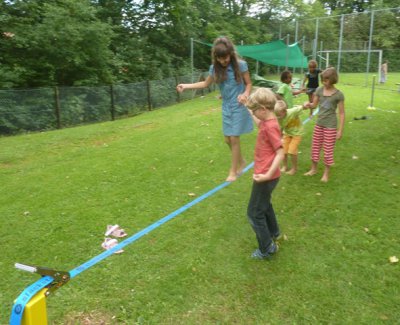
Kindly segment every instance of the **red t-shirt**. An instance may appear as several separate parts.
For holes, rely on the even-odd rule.
[[[265,174],[269,169],[276,155],[276,151],[282,146],[280,127],[276,118],[259,122],[259,129],[255,148],[254,171],[255,174]],[[271,179],[277,179],[280,175],[280,167],[274,174]]]

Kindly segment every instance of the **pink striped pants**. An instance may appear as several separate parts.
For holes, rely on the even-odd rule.
[[[316,125],[315,125],[312,139],[311,160],[314,162],[318,162],[320,158],[320,152],[322,148],[324,152],[324,165],[330,166],[334,164],[333,153],[334,148],[336,140],[336,136],[337,132],[336,128],[328,128]]]

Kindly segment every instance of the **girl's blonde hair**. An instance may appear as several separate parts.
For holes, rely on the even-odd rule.
[[[248,99],[246,105],[250,110],[254,111],[262,107],[263,107],[269,110],[273,111],[276,101],[276,97],[272,90],[268,88],[260,87],[253,92]]]
[[[321,72],[321,80],[328,79],[332,85],[338,83],[339,78],[336,69],[332,67],[329,67]]]
[[[276,115],[280,115],[287,110],[287,105],[285,101],[283,100],[277,100],[275,105],[274,107],[274,111]]]

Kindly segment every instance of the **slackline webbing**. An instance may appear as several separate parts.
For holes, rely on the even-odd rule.
[[[174,218],[183,212],[229,185],[232,182],[225,182],[188,203],[166,216],[121,242],[117,245],[108,250],[105,251],[77,267],[69,271],[71,279],[75,277],[84,271],[113,254],[115,252],[130,244],[170,220]],[[24,290],[14,302],[10,319],[10,325],[19,325],[21,324],[23,312],[26,305],[39,291],[52,283],[54,279],[50,276],[44,276],[26,288]],[[253,167],[254,163],[253,161],[243,171],[245,174],[249,169]],[[310,120],[310,116],[301,123],[305,124]],[[313,115],[317,114],[318,110],[317,108],[313,113]]]
[[[71,279],[113,254],[115,252],[130,244],[170,220],[174,218],[183,212],[232,183],[230,182],[225,182],[183,206],[161,219],[126,239],[110,249],[105,251],[86,262],[76,268],[69,271]],[[49,276],[45,276],[40,279],[25,289],[16,300],[13,307],[10,322],[11,325],[19,325],[22,319],[23,311],[26,305],[35,294],[45,287],[52,283],[53,278]],[[250,168],[254,167],[252,162],[243,170],[243,173],[247,172]]]

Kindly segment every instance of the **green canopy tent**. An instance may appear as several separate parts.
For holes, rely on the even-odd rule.
[[[240,45],[236,46],[237,52],[243,57],[248,57],[264,63],[273,65],[277,66],[281,66],[293,68],[307,68],[308,64],[307,58],[302,52],[297,42],[290,45],[285,44],[282,40],[277,40],[270,42],[261,44],[251,45]],[[212,44],[196,41],[204,45],[212,46]]]
[[[273,65],[278,66],[282,66],[294,68],[307,68],[308,64],[307,58],[302,52],[297,42],[290,45],[286,45],[282,40],[272,41],[272,42],[254,45],[243,45],[235,46],[239,54],[244,57],[248,57],[264,63]]]

